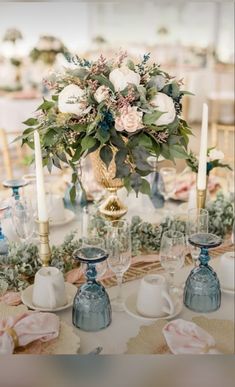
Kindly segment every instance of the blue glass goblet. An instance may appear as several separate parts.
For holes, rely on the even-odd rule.
[[[86,247],[83,247],[77,250],[74,256],[82,263],[87,264],[86,273],[87,282],[80,287],[74,299],[72,317],[73,323],[76,327],[86,331],[98,331],[107,327],[110,325],[112,313],[109,297],[104,287],[100,282],[96,281],[97,272],[96,268],[96,264],[102,262],[108,258],[108,254],[104,249],[93,246]]]
[[[23,179],[14,179],[10,180],[6,180],[3,182],[3,186],[7,188],[11,188],[13,192],[13,196],[15,200],[18,200],[20,198],[19,189],[20,188],[25,186],[28,185],[28,181],[27,181]]]
[[[185,306],[194,311],[203,313],[216,311],[220,307],[221,301],[221,293],[219,280],[214,270],[208,264],[210,258],[208,249],[218,247],[222,242],[221,238],[213,234],[207,233],[197,233],[189,236],[189,243],[196,247],[200,247],[201,251],[199,257],[200,264],[191,271],[186,281],[184,292],[184,302]]]

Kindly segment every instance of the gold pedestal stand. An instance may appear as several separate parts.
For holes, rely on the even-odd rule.
[[[42,266],[46,267],[50,265],[49,264],[51,259],[51,252],[49,242],[49,221],[45,221],[45,222],[38,221],[39,228],[40,246],[40,257],[42,264]]]
[[[197,208],[199,209],[203,209],[205,208],[206,200],[206,196],[207,190],[205,189],[206,190],[201,190],[197,189]]]

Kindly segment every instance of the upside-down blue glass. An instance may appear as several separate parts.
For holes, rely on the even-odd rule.
[[[199,234],[194,234],[189,237],[189,243],[196,247],[200,247],[201,251],[198,259],[199,259],[200,264],[191,271],[186,281],[184,292],[184,302],[185,306],[194,311],[203,313],[216,311],[220,307],[221,301],[221,293],[219,280],[214,270],[208,264],[210,257],[207,249],[217,247],[222,243],[221,238],[213,234],[207,233],[197,233]]]
[[[20,198],[19,189],[20,188],[25,186],[29,184],[28,183],[26,180],[22,179],[13,179],[11,180],[6,180],[3,182],[3,186],[12,189],[12,195],[17,201]]]
[[[90,246],[88,247],[82,247],[75,252],[75,258],[81,262],[87,264],[86,274],[87,282],[80,287],[74,299],[72,317],[73,323],[76,327],[86,331],[98,331],[107,327],[110,325],[112,318],[111,304],[110,303],[109,297],[104,287],[100,282],[96,281],[97,272],[96,269],[96,264],[108,259],[108,253],[101,248]]]

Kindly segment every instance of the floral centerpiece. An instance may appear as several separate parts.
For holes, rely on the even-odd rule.
[[[219,150],[214,147],[211,148],[208,148],[207,153],[207,177],[213,169],[218,167],[225,168],[232,170],[232,168],[227,164],[221,163],[224,158],[224,153],[220,150]],[[199,164],[197,156],[191,151],[190,150],[189,155],[189,156],[186,160],[187,165],[190,167],[193,172],[198,173],[198,166]]]
[[[65,54],[67,51],[66,47],[64,45],[61,40],[53,36],[45,35],[46,36],[41,36],[38,41],[35,48],[30,52],[30,56],[33,62],[40,60],[46,64],[50,65],[54,63],[56,58],[57,54],[61,53]]]
[[[23,141],[33,148],[33,131],[38,130],[41,136],[44,163],[50,170],[53,165],[60,167],[61,163],[67,163],[73,170],[72,181],[71,198],[74,199],[76,194],[76,185],[79,179],[77,166],[80,159],[94,152],[99,152],[99,157],[108,169],[111,162],[115,164],[115,178],[122,179],[128,191],[134,188],[135,192],[150,193],[149,183],[145,178],[153,169],[147,161],[149,156],[162,156],[166,159],[174,161],[175,158],[187,159],[188,136],[191,134],[191,130],[181,116],[181,99],[187,92],[181,89],[182,81],[178,81],[162,70],[160,65],[150,62],[150,55],[144,55],[143,60],[136,64],[127,58],[125,53],[121,53],[109,61],[101,55],[98,60],[93,62],[75,57],[69,58],[74,67],[67,68],[63,74],[52,74],[47,81],[48,86],[55,91],[50,101],[45,99],[39,107],[37,117],[28,119],[25,123],[28,127],[23,134]]]
[[[6,30],[5,35],[4,33],[3,41],[7,42],[11,42],[11,43],[15,44],[17,40],[21,40],[23,37],[21,31],[15,28],[10,28]]]

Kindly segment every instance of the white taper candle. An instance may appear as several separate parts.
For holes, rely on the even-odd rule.
[[[45,187],[44,182],[43,166],[42,161],[42,155],[41,150],[40,139],[38,131],[35,131],[34,134],[35,157],[36,173],[36,178],[37,196],[38,216],[38,220],[42,222],[48,221],[48,215],[46,203]]]
[[[207,167],[207,156],[208,136],[208,105],[204,102],[203,107],[202,121],[201,134],[200,150],[199,157],[198,177],[197,179],[197,188],[200,190],[205,190],[206,188]]]

